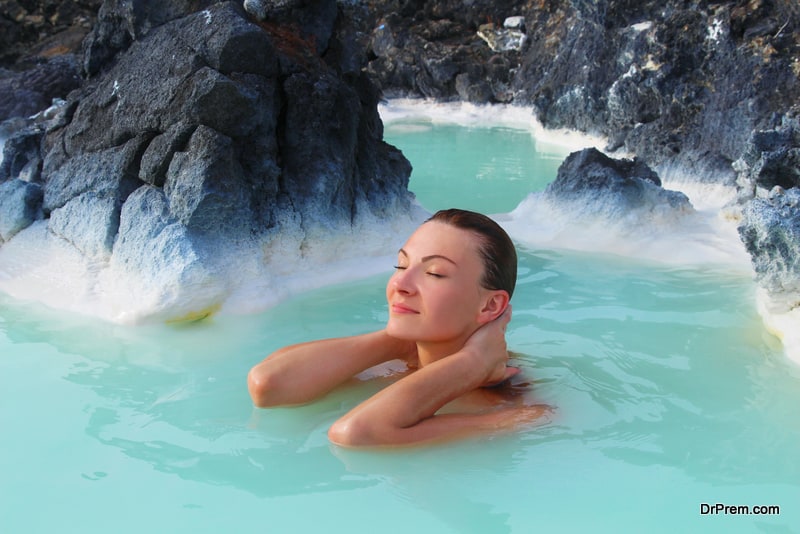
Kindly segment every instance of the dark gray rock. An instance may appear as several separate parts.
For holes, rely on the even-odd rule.
[[[338,2],[334,0],[264,0],[252,2],[244,2],[244,8],[258,20],[263,22],[273,31],[280,29],[288,30],[289,35],[306,43],[314,50],[315,55],[323,55],[330,45],[330,41],[334,34],[339,10]]]
[[[0,65],[19,71],[26,70],[45,59],[64,54],[74,54],[79,51],[81,42],[90,29],[102,0],[27,0],[17,1],[12,0],[0,2],[0,46]]]
[[[181,272],[183,267],[199,260],[186,228],[171,214],[168,200],[162,189],[152,186],[144,185],[132,193],[121,210],[118,237],[114,245],[114,253],[112,261],[131,271],[142,273],[142,276],[156,276],[161,272]]]
[[[190,230],[203,233],[236,227],[246,234],[262,231],[278,219],[274,211],[288,206],[310,220],[352,220],[359,202],[370,202],[378,211],[393,195],[409,199],[406,188],[410,166],[384,142],[377,112],[378,95],[360,71],[348,80],[341,79],[336,69],[359,59],[354,50],[341,46],[335,50],[333,69],[319,59],[285,47],[306,46],[305,41],[286,42],[286,29],[260,28],[244,19],[234,4],[222,3],[149,30],[145,36],[129,45],[101,77],[88,86],[75,107],[68,124],[48,132],[44,173],[48,185],[45,197],[46,214],[89,190],[106,197],[111,190],[119,203],[143,182],[164,188],[173,216]],[[276,208],[278,199],[285,196],[289,201]]]
[[[109,263],[111,272],[124,284],[115,288],[124,305],[116,319],[125,322],[139,321],[144,318],[172,320],[201,318],[217,309],[225,297],[224,290],[225,284],[217,280],[205,264],[210,254],[198,251],[197,240],[170,212],[169,203],[162,189],[144,184],[129,196],[121,211],[119,231]],[[226,257],[221,248],[215,248],[216,254]]]
[[[83,43],[83,70],[90,76],[98,73],[110,63],[119,53],[124,51],[134,42],[141,39],[154,28],[198,10],[214,4],[214,0],[174,0],[167,2],[151,2],[147,0],[104,0],[99,9],[96,22]]]
[[[492,88],[486,80],[482,79],[473,80],[468,73],[459,73],[455,79],[455,88],[461,100],[468,102],[479,104],[483,104],[491,101],[493,93]]]
[[[113,245],[118,231],[121,205],[118,199],[111,196],[105,196],[89,191],[71,199],[63,206],[54,210],[50,215],[48,229],[54,234],[67,241],[80,251],[86,257],[92,259],[98,258],[107,259],[111,254]]]
[[[41,218],[41,206],[43,195],[42,186],[17,179],[13,179],[0,184],[0,243],[10,239],[19,232],[32,224],[36,220]]]
[[[797,117],[785,117],[780,127],[773,129],[753,132],[744,153],[734,164],[734,168],[738,173],[737,183],[740,188],[739,197],[744,201],[757,197],[758,190],[769,191],[776,186],[785,189],[800,187],[800,122]]]
[[[513,2],[487,2],[479,1],[467,6],[453,2],[430,2],[425,4],[423,14],[415,8],[414,3],[380,2],[373,8],[374,18],[369,21],[373,26],[364,29],[370,33],[368,45],[371,60],[367,69],[386,94],[394,96],[421,96],[445,101],[460,99],[476,103],[510,102],[512,97],[509,83],[519,63],[519,49],[505,49],[501,52],[493,50],[483,39],[487,34],[479,35],[478,28],[490,19],[501,21],[514,12]],[[499,29],[502,34],[510,30]]]
[[[537,119],[547,127],[573,129],[609,138],[609,149],[633,153],[652,166],[729,183],[735,176],[729,165],[740,157],[752,132],[777,127],[781,117],[800,100],[800,80],[795,73],[800,31],[800,11],[791,2],[762,2],[744,7],[735,2],[709,2],[653,1],[561,2],[556,0],[457,3],[447,0],[412,2],[385,0],[372,3],[371,56],[368,69],[385,94],[478,102],[508,102],[533,107]],[[527,44],[519,51],[495,53],[476,36],[481,27],[499,29],[499,22],[512,15],[523,16]],[[493,58],[502,58],[503,68],[492,68]],[[444,77],[438,66],[449,65]]]
[[[44,201],[43,207],[46,216],[52,211],[65,205],[72,199],[90,191],[102,197],[112,197],[121,204],[129,194],[140,185],[138,181],[138,163],[146,145],[146,138],[135,138],[122,145],[92,152],[78,153],[53,170],[48,169],[48,163],[51,153],[45,160],[46,171]]]
[[[40,180],[42,164],[41,155],[41,144],[44,132],[37,128],[26,128],[17,132],[5,141],[3,148],[3,157],[0,166],[0,183],[16,177],[28,182],[36,182]]]
[[[285,154],[284,163],[285,189],[290,198],[295,199],[301,210],[313,215],[331,213],[336,218],[350,218],[354,207],[355,193],[353,180],[356,163],[355,155],[358,148],[358,126],[361,104],[357,94],[332,75],[317,77],[302,72],[288,77],[284,84],[284,90],[287,98],[285,132],[281,142]]]
[[[656,173],[640,160],[613,159],[593,148],[571,153],[559,167],[557,178],[544,190],[544,197],[551,202],[561,206],[571,206],[582,213],[591,213],[612,220],[618,220],[638,211],[662,211],[689,212],[694,210],[684,193],[663,189]]]
[[[90,79],[53,113],[43,114],[35,124],[39,136],[20,134],[9,140],[2,172],[17,189],[7,191],[9,236],[43,215],[51,234],[69,242],[91,262],[99,259],[113,277],[131,285],[113,289],[134,298],[139,292],[150,300],[132,315],[161,307],[166,315],[219,306],[230,283],[224,279],[230,267],[224,256],[234,250],[262,251],[287,223],[298,242],[308,235],[321,235],[319,228],[348,229],[360,215],[391,217],[409,212],[412,197],[407,188],[411,166],[399,151],[382,142],[383,128],[376,108],[381,95],[363,71],[366,58],[355,24],[367,11],[356,3],[342,7],[330,0],[274,6],[263,21],[250,21],[238,2],[180,2],[167,9],[140,2],[105,1],[101,21],[87,41],[86,64]],[[23,197],[19,177],[41,182],[37,196]],[[186,12],[190,5],[203,5],[203,10]],[[41,168],[40,177],[26,169]],[[16,215],[26,208],[25,218]]]
[[[800,188],[793,188],[785,191],[777,187],[768,198],[758,198],[748,203],[743,210],[743,219],[739,229],[739,233],[751,258],[758,282],[767,291],[771,298],[771,304],[779,311],[787,311],[800,306]]]
[[[54,57],[23,71],[13,72],[0,70],[0,122],[15,117],[29,117],[46,108],[57,98],[64,98],[72,91],[79,88],[82,82],[76,56],[69,54]]]
[[[169,165],[175,153],[183,150],[196,127],[190,122],[182,121],[174,124],[165,132],[154,137],[143,153],[139,171],[139,179],[152,185],[163,187]]]
[[[207,126],[200,125],[194,132],[185,150],[175,154],[167,172],[164,192],[168,200],[170,213],[191,232],[207,235],[225,235],[232,231],[250,233],[252,218],[249,201],[249,188],[243,177],[243,170],[235,157],[233,140]]]
[[[256,128],[264,123],[265,113],[259,111],[266,108],[260,100],[260,94],[257,89],[234,81],[218,71],[205,67],[197,71],[190,81],[191,91],[186,108],[186,119],[193,123],[205,125],[231,137],[244,137],[252,134]]]

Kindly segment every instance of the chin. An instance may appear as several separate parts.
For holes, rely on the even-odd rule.
[[[392,321],[391,318],[387,323],[385,329],[387,333],[392,337],[397,339],[408,340],[416,340],[416,338],[413,334],[408,328],[404,328],[396,324],[396,321]]]
[[[441,337],[441,333],[436,329],[431,330],[429,325],[420,324],[417,316],[401,317],[390,317],[386,326],[386,332],[391,336],[397,339],[413,341],[417,342],[422,341],[433,341]]]

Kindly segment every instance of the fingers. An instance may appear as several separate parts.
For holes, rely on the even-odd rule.
[[[503,374],[502,378],[490,382],[482,386],[484,388],[491,388],[498,387],[504,384],[511,378],[519,373],[522,369],[515,367],[508,366],[503,369]]]

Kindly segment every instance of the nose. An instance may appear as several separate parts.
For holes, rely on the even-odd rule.
[[[390,285],[398,292],[402,294],[412,294],[416,292],[416,287],[414,281],[413,269],[410,267],[403,269],[398,269],[393,275],[390,281]]]

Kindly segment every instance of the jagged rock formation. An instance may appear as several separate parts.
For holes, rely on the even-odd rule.
[[[24,117],[32,115],[48,107],[54,98],[65,98],[68,93],[81,85],[79,52],[81,43],[92,27],[101,0],[67,1],[44,0],[33,2],[20,2],[13,0],[0,0],[0,122],[11,117]]]
[[[742,157],[734,165],[739,174],[740,202],[743,206],[741,223],[739,233],[751,257],[758,281],[769,297],[772,311],[785,312],[800,307],[800,189],[797,185],[800,181],[800,121],[796,117],[785,117],[782,125],[774,130],[754,132]]]
[[[119,240],[128,198],[158,206],[163,225],[179,224],[188,233],[257,231],[290,220],[351,218],[360,202],[377,207],[383,195],[399,198],[407,162],[380,142],[380,121],[372,110],[378,97],[369,79],[387,96],[415,96],[480,103],[504,102],[529,107],[544,126],[598,134],[608,139],[608,150],[634,154],[663,177],[678,173],[713,182],[738,184],[741,233],[762,282],[771,288],[791,289],[781,281],[796,276],[796,239],[784,224],[765,224],[795,217],[794,190],[800,185],[795,120],[800,94],[800,9],[793,0],[709,1],[476,0],[466,3],[449,0],[380,0],[366,4],[320,0],[244,1],[263,33],[254,33],[254,22],[229,22],[247,28],[228,49],[244,48],[251,57],[234,57],[195,36],[154,38],[167,23],[175,31],[186,13],[195,12],[195,31],[203,35],[199,10],[212,4],[201,0],[164,3],[105,1],[81,52],[63,59],[65,78],[52,82],[46,60],[36,60],[41,72],[0,73],[7,94],[52,85],[36,106],[55,96],[66,97],[80,69],[90,80],[50,121],[46,135],[10,141],[0,180],[14,178],[44,186],[40,210],[34,209],[39,195],[10,185],[20,214],[9,228],[23,224],[32,216],[55,217],[53,229],[80,246],[81,230],[68,223],[67,212],[93,209],[106,230],[89,237],[84,249],[109,252]],[[9,42],[28,42],[21,31],[35,19],[21,7],[3,22]],[[162,80],[155,98],[135,90],[129,70]],[[89,3],[41,1],[37,13],[64,12]],[[90,168],[100,177],[89,186],[68,178],[75,170]],[[20,50],[0,41],[6,66],[23,59]],[[170,47],[194,49],[195,56],[161,56]],[[146,54],[160,54],[165,65],[144,63]],[[236,101],[237,112],[220,111],[220,102]],[[327,127],[332,142],[320,142],[316,132]],[[221,174],[238,177],[223,183],[211,178]],[[174,100],[167,106],[150,108],[165,98]],[[41,141],[45,155],[30,148]],[[273,54],[277,61],[252,61]]]
[[[796,128],[789,132],[787,126],[800,110],[800,4],[791,0],[753,0],[748,2],[668,1],[609,1],[605,2],[540,0],[493,2],[477,0],[468,4],[446,0],[387,0],[375,3],[369,69],[384,90],[391,95],[468,100],[474,102],[510,102],[530,107],[544,127],[575,129],[608,138],[607,150],[634,154],[663,176],[693,176],[696,180],[740,186],[738,213],[743,217],[740,231],[761,282],[773,299],[791,307],[800,302],[797,280],[800,237],[795,230],[799,210],[794,201],[800,178]],[[498,53],[481,40],[481,26],[522,15],[527,42],[522,49]],[[787,192],[766,194],[775,184]]]
[[[599,220],[617,221],[627,218],[638,221],[649,221],[654,224],[663,219],[667,219],[674,213],[685,213],[694,211],[688,198],[682,193],[664,189],[656,173],[640,160],[612,159],[592,147],[570,154],[559,168],[556,179],[547,186],[543,194],[544,198],[555,205],[568,206],[576,217],[581,217],[586,213]],[[667,216],[657,216],[660,212]]]
[[[754,1],[742,6],[735,2],[635,2],[621,1],[595,2],[546,0],[493,2],[407,1],[389,0],[375,3],[369,69],[387,94],[485,102],[511,102],[530,106],[545,127],[572,129],[608,137],[610,150],[625,149],[657,167],[685,169],[711,178],[734,180],[730,163],[739,158],[752,131],[774,128],[799,98],[800,7],[789,1]],[[508,17],[523,17],[527,43],[521,51],[495,52],[480,38],[481,26],[489,22],[499,25]]]
[[[357,6],[348,11],[333,0],[321,0],[288,13],[272,12],[258,24],[244,13],[239,2],[182,2],[153,6],[147,2],[105,2],[96,25],[84,42],[83,66],[89,79],[49,118],[9,138],[0,172],[2,207],[14,214],[3,226],[3,240],[20,231],[36,217],[45,219],[49,232],[63,239],[89,258],[108,263],[113,271],[154,278],[148,282],[166,292],[201,286],[222,267],[225,246],[253,239],[267,243],[277,231],[313,233],[315,228],[347,228],[360,217],[386,218],[411,211],[407,185],[411,167],[398,150],[382,142],[382,125],[377,112],[378,92],[362,72],[362,51],[351,42]],[[222,298],[215,293],[206,299],[211,303]],[[167,268],[170,262],[182,264],[181,269]],[[160,279],[166,271],[178,278]]]

